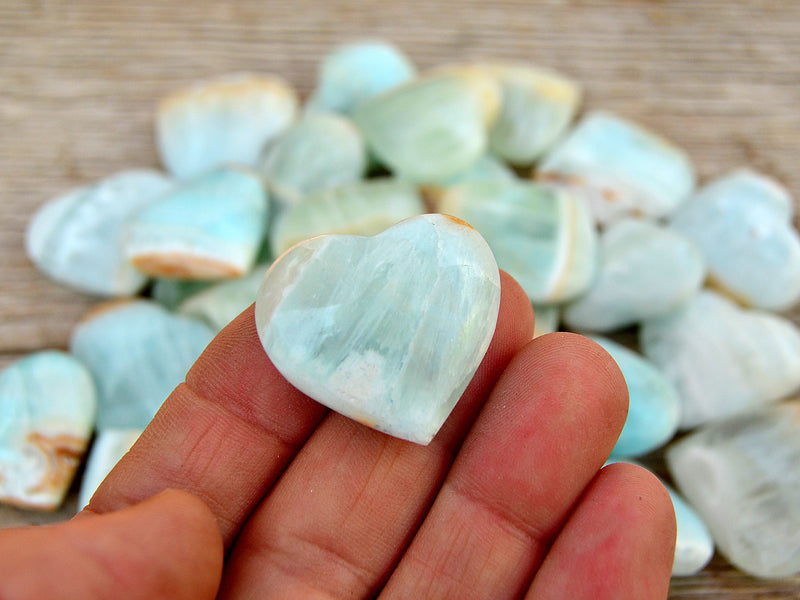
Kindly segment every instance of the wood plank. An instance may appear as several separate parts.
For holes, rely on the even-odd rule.
[[[744,164],[759,168],[783,181],[797,198],[800,188],[800,84],[800,3],[757,0],[744,3],[728,0],[654,2],[642,0],[526,2],[522,0],[487,2],[445,0],[289,2],[254,0],[224,3],[182,3],[148,0],[131,3],[108,3],[97,0],[7,0],[0,4],[0,251],[0,366],[36,348],[66,347],[71,329],[95,300],[52,283],[36,272],[24,254],[24,230],[35,208],[58,193],[130,166],[157,166],[153,142],[153,105],[166,92],[202,77],[238,70],[272,71],[287,78],[305,95],[312,87],[319,58],[336,43],[370,36],[395,40],[423,69],[445,62],[484,58],[531,61],[564,71],[586,85],[586,107],[604,108],[649,125],[689,151],[703,180]],[[747,577],[717,558],[700,576],[673,581],[671,598],[799,598],[800,578],[768,583]],[[63,519],[70,510],[49,517],[0,508],[0,525]]]

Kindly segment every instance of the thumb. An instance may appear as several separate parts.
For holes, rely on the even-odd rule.
[[[221,535],[210,509],[199,499],[184,491],[168,490],[135,506],[113,513],[97,516],[85,512],[71,522],[46,527],[0,530],[0,599],[9,600],[86,598],[123,600],[167,598],[171,599],[211,599],[216,596],[222,572],[223,548]]]

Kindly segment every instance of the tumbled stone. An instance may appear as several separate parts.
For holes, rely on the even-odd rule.
[[[681,428],[685,429],[739,412],[754,409],[785,397],[800,386],[800,332],[791,321],[762,311],[742,309],[730,300],[706,289],[697,294],[687,305],[668,315],[645,321],[640,329],[639,340],[644,355],[658,366],[677,388],[681,399]]]
[[[671,225],[698,245],[707,259],[709,271],[714,286],[745,305],[777,311],[788,309],[800,300],[800,238],[791,221],[792,201],[787,191],[772,179],[748,170],[739,170],[709,183],[690,199],[672,218]]]
[[[26,247],[28,255],[37,268],[56,281],[81,291],[96,295],[110,297],[134,295],[144,287],[148,278],[132,266],[123,253],[122,236],[125,225],[132,217],[171,189],[173,184],[166,176],[154,170],[132,169],[119,172],[94,184],[71,191],[50,201],[37,210],[27,230]]]
[[[453,215],[470,223],[484,237],[494,253],[499,267],[514,277],[534,303],[555,303],[567,301],[586,292],[594,277],[596,269],[596,234],[594,224],[586,206],[569,191],[528,181],[490,181],[461,184],[448,189],[435,200],[436,211]]]
[[[658,218],[671,214],[687,199],[694,189],[696,176],[687,154],[670,142],[639,125],[606,112],[592,111],[585,115],[573,130],[544,157],[537,169],[537,177],[575,188],[588,202],[597,221],[603,225],[624,216]]]
[[[361,179],[367,167],[367,155],[364,141],[357,127],[348,118],[332,113],[309,114],[286,130],[266,148],[259,167],[266,180],[272,197],[282,206],[290,206],[298,203],[310,193]]]
[[[671,312],[686,303],[702,286],[705,276],[705,264],[701,253],[693,243],[678,233],[648,221],[625,218],[614,223],[602,232],[599,239],[599,266],[597,274],[588,292],[566,306],[563,314],[564,324],[573,329],[588,331],[607,332]]]
[[[484,154],[487,147],[489,120],[495,116],[499,100],[499,90],[489,77],[471,73],[462,75],[431,75],[412,81],[366,101],[355,111],[353,118],[362,131],[369,146],[379,160],[398,176],[416,182],[433,182],[440,181],[466,170]]]
[[[222,279],[242,276],[252,268],[266,231],[269,205],[263,183],[256,172],[245,167],[226,167],[211,171],[195,179],[185,182],[147,207],[128,223],[124,237],[125,256],[142,272],[158,277],[169,277],[185,279]]]
[[[87,368],[77,359],[61,351],[40,351],[8,365],[0,374],[0,502],[40,510],[54,510],[60,506],[80,463],[92,433],[97,405],[97,395],[92,378]]]
[[[258,334],[269,358],[286,379],[310,397],[353,419],[394,436],[424,444],[430,442],[452,410],[482,360],[494,332],[500,301],[499,271],[490,250],[479,234],[465,223],[444,215],[424,215],[408,219],[373,237],[333,235],[315,237],[293,247],[273,264],[259,291],[255,309]]]
[[[666,452],[667,464],[674,479],[682,492],[697,509],[707,524],[721,553],[738,568],[754,576],[768,578],[786,577],[800,573],[800,427],[800,400],[789,402],[708,425],[675,443]]]
[[[255,167],[264,145],[287,127],[295,118],[298,102],[296,93],[288,83],[275,76],[250,73],[235,73],[199,83],[169,95],[159,104],[156,122],[156,136],[161,159],[166,169],[179,178],[191,178],[226,163],[239,163]]]
[[[320,65],[316,87],[307,101],[306,109],[312,111],[332,111],[349,114],[364,101],[412,79],[416,74],[416,69],[410,60],[399,48],[387,42],[375,40],[350,43],[338,47],[325,57]]]
[[[176,386],[184,380],[187,371],[213,337],[213,333],[206,325],[188,317],[173,314],[149,299],[102,304],[86,316],[73,331],[70,343],[70,351],[86,364],[96,382],[98,391],[97,429],[120,428],[145,428],[163,402]]]
[[[78,507],[79,511],[88,505],[91,497],[108,474],[133,445],[142,433],[142,429],[105,429],[97,432],[91,447],[82,479],[78,497]]]
[[[501,84],[502,104],[500,113],[490,132],[489,145],[491,152],[517,166],[529,166],[551,147],[555,141],[565,133],[580,104],[581,90],[577,83],[554,71],[520,63],[478,63]]]
[[[329,233],[359,235],[374,235],[404,219],[425,213],[421,196],[415,185],[391,178],[380,178],[347,184],[312,194],[301,203],[292,207],[278,218],[270,238],[273,254],[277,256],[295,244],[311,237]]]
[[[603,347],[617,363],[627,384],[629,399],[629,407],[625,424],[611,455],[634,457],[643,455],[663,445],[671,439],[677,430],[680,417],[680,401],[677,390],[665,376],[651,363],[642,356],[620,344],[607,338],[595,336],[591,338]]]
[[[255,301],[257,292],[261,282],[268,268],[267,264],[255,267],[252,272],[241,278],[218,283],[200,291],[182,301],[176,309],[177,313],[191,317],[204,322],[215,332],[219,332],[232,320]]]

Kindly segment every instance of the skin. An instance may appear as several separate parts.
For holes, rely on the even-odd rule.
[[[290,386],[273,367],[258,342],[251,306],[216,338],[167,401],[140,439],[103,483],[86,509],[67,524],[0,531],[0,599],[87,598],[249,599],[424,598],[447,599],[664,599],[667,595],[675,541],[675,519],[669,496],[656,478],[640,467],[621,463],[602,468],[622,428],[627,413],[627,389],[614,361],[597,344],[574,334],[552,334],[532,340],[533,316],[528,298],[513,280],[503,273],[501,310],[495,337],[479,369],[450,418],[430,445],[422,446],[387,436],[325,409]]]

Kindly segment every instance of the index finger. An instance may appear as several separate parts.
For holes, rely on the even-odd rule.
[[[136,504],[168,488],[184,489],[202,498],[215,514],[228,546],[254,507],[269,491],[328,411],[290,385],[274,367],[259,342],[252,305],[216,337],[188,373],[186,381],[175,389],[131,450],[112,471],[93,496],[87,510],[101,514]],[[489,390],[512,356],[505,339],[513,329],[533,330],[530,303],[513,280],[503,272],[501,279],[503,291],[495,336],[476,375],[485,378]]]

